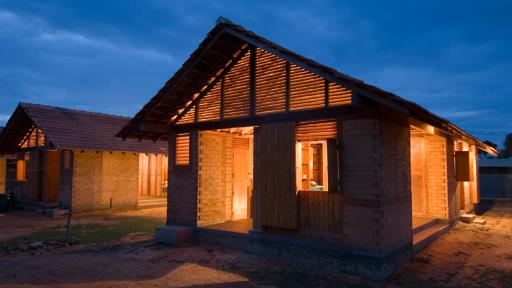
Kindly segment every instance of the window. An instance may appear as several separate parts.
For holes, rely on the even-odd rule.
[[[17,160],[17,170],[16,168],[17,181],[26,181],[26,160]]]
[[[297,178],[296,180],[297,190],[305,190],[326,191],[335,192],[339,190],[338,159],[337,130],[337,123],[334,119],[327,121],[305,122],[297,124],[296,145],[296,172]]]
[[[299,175],[301,181],[298,185],[299,190],[311,190],[328,191],[328,178],[327,151],[327,140],[322,141],[306,141],[297,143],[298,157],[297,161],[301,165],[297,165],[298,171],[297,175]]]
[[[190,145],[190,136],[189,132],[184,134],[177,134],[176,138],[175,163],[177,165],[189,165],[190,159],[189,155],[190,153],[189,149]]]

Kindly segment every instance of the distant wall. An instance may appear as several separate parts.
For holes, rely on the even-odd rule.
[[[110,208],[133,208],[137,207],[138,195],[139,155],[132,153],[83,151],[74,151],[73,176],[73,193],[72,197],[73,209],[76,211],[81,211]]]
[[[480,191],[481,197],[487,197],[491,198],[502,197],[512,197],[512,167],[480,167],[479,170],[480,174],[479,178],[480,182]]]

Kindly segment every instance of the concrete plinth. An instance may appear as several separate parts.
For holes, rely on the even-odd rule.
[[[173,245],[182,245],[186,243],[191,242],[193,238],[195,230],[193,227],[187,226],[174,225],[165,226],[156,228],[156,233],[155,237],[157,241]]]

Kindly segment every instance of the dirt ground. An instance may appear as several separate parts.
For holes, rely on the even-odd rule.
[[[0,217],[0,231],[3,248],[0,252],[0,287],[465,287],[512,287],[512,207],[491,209],[484,214],[487,225],[461,223],[407,263],[403,265],[387,281],[380,283],[341,273],[299,263],[291,263],[276,259],[257,256],[229,249],[197,244],[186,247],[170,247],[154,243],[149,229],[163,222],[164,210],[160,208],[118,213],[107,215],[101,214],[83,215],[74,221],[75,225],[95,225],[117,236],[113,238],[92,237],[86,233],[103,233],[98,229],[84,229],[84,233],[80,234],[74,245],[50,249],[45,246],[20,251],[7,248],[20,241],[29,241],[33,235],[54,236],[44,231],[61,231],[62,219],[50,219],[24,212],[9,213]],[[142,219],[147,222],[134,222],[139,232],[125,228],[123,222]],[[94,242],[98,240],[106,240],[99,244]]]

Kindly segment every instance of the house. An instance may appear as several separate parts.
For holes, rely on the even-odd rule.
[[[7,180],[15,193],[17,199],[26,205],[35,205],[49,208],[58,207],[68,208],[72,206],[74,211],[84,211],[108,208],[134,208],[151,200],[145,200],[160,197],[165,199],[167,182],[167,145],[162,142],[130,140],[124,141],[114,135],[128,122],[129,118],[21,102],[12,115],[0,135],[0,155],[14,155],[13,171],[7,175]]]
[[[481,159],[479,162],[480,184],[480,189],[482,197],[487,198],[512,198],[512,158],[506,159],[500,159],[496,158],[494,159]]]
[[[7,173],[7,157],[0,155],[0,194],[5,194],[7,191],[6,183]],[[1,134],[4,127],[0,126],[0,134]]]
[[[392,272],[396,265],[426,245],[457,220],[460,214],[473,209],[473,205],[479,201],[476,149],[496,154],[495,150],[450,122],[409,101],[299,55],[222,18],[176,73],[117,135],[124,138],[166,139],[169,144],[169,186],[167,226],[157,231],[157,237],[176,243],[192,237],[260,253],[301,257],[309,260],[330,257],[342,263],[342,269],[380,279]],[[332,259],[321,263],[332,263]]]

